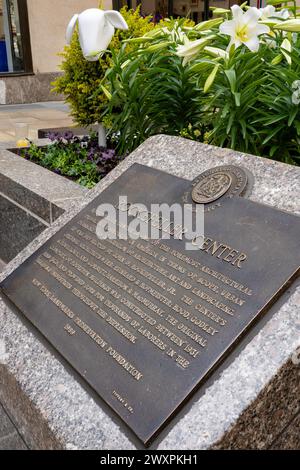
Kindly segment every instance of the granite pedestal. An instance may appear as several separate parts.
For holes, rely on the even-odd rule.
[[[298,428],[300,407],[300,359],[300,284],[297,280],[291,286],[269,310],[234,351],[212,375],[152,444],[153,449],[264,448],[279,448],[300,447]],[[1,301],[0,306],[0,400],[16,422],[27,444],[32,448],[53,449],[134,449],[142,447],[133,435],[87,387],[39,336]],[[164,136],[156,136],[145,142],[91,191],[70,207],[9,263],[0,276],[0,281],[15,269],[83,207],[112,183],[115,179],[136,161],[191,180],[208,168],[225,164],[240,165],[247,168],[253,173],[255,180],[250,199],[299,215],[300,169],[287,165],[249,155],[197,143],[179,138]]]

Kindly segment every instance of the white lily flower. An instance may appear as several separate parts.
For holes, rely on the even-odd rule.
[[[295,90],[300,90],[300,80],[295,80],[292,84],[292,89]]]
[[[175,42],[184,42],[184,40],[186,36],[186,34],[179,25],[177,20],[171,29],[168,28],[164,26],[165,27],[160,28],[160,30],[164,35],[168,36],[169,39]],[[185,28],[185,30],[191,29],[193,28]]]
[[[116,28],[124,30],[128,30],[128,26],[122,15],[117,11],[112,10],[104,11],[97,8],[92,8],[86,10],[79,14],[75,14],[71,20],[67,28],[66,35],[67,44],[70,44],[76,25],[78,24],[79,39],[82,51],[84,56],[87,61],[97,61],[107,48],[113,37]]]
[[[296,105],[300,104],[300,92],[297,90],[292,93],[292,95],[291,99],[293,104]]]
[[[296,105],[300,104],[300,80],[295,80],[292,84],[292,86],[291,87],[293,92],[291,98],[293,104]]]
[[[261,17],[260,18],[261,20],[265,20],[271,17],[274,18],[286,19],[289,18],[290,15],[288,10],[287,9],[283,9],[279,11],[276,11],[276,8],[272,5],[267,5],[266,7],[258,9],[261,13]]]
[[[192,59],[198,54],[199,50],[203,48],[204,46],[210,42],[213,37],[214,36],[211,36],[192,41],[190,41],[185,35],[184,40],[184,44],[182,45],[178,45],[176,51],[177,56],[182,57],[183,57],[183,65],[184,65]]]
[[[235,5],[231,7],[233,19],[225,22],[220,25],[220,33],[231,36],[231,40],[229,44],[228,49],[234,44],[236,49],[243,44],[247,46],[252,52],[257,52],[259,48],[259,35],[269,33],[270,30],[268,26],[258,23],[259,18],[261,17],[261,12],[256,8],[250,7],[245,13],[239,6]]]

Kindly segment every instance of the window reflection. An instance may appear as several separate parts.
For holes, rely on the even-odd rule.
[[[22,46],[22,42],[18,4],[18,0],[0,0],[0,73],[19,72],[24,71],[24,64]]]
[[[126,4],[130,8],[135,8],[141,3],[141,13],[143,16],[150,15],[154,16],[154,21],[157,22],[161,19],[170,16],[175,17],[188,17],[197,22],[203,21],[206,17],[212,17],[212,12],[207,8],[211,7],[228,8],[234,4],[240,4],[240,0],[211,0],[207,1],[203,0],[126,0],[119,0],[118,8],[120,8]]]

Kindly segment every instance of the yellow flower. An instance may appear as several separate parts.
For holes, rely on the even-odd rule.
[[[22,139],[18,140],[16,144],[17,148],[28,147],[30,144],[28,140],[26,139]]]

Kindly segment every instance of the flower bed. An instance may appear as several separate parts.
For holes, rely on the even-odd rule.
[[[16,152],[22,157],[40,165],[58,174],[66,177],[85,187],[90,188],[94,186],[116,166],[123,158],[117,154],[112,145],[109,148],[99,147],[96,134],[82,137],[74,136],[72,132],[68,131],[62,134],[56,133],[49,134],[48,138],[53,142],[49,145],[41,147],[31,142],[29,147],[20,149]]]
[[[172,20],[140,37],[124,41],[123,47],[112,55],[112,67],[107,71],[98,92],[105,92],[109,102],[103,117],[112,133],[119,132],[118,151],[131,151],[149,136],[162,133],[182,136],[219,146],[267,157],[296,165],[300,165],[300,19],[295,1],[289,0],[283,4],[288,8],[281,8],[278,0],[270,0],[275,4],[259,9],[244,4],[240,6],[235,5],[229,10],[217,8],[213,10],[216,17],[193,26],[186,24],[184,19]]]
[[[80,44],[90,34],[87,27],[80,43],[79,32],[75,30],[70,46],[64,50],[62,66],[64,73],[55,83],[55,90],[65,94],[77,122],[85,126],[93,122],[102,122],[109,135],[118,135],[116,149],[121,155],[132,151],[149,137],[158,134],[178,135],[198,141],[253,154],[296,165],[300,165],[300,15],[296,0],[267,0],[268,6],[259,9],[246,4],[234,5],[229,9],[213,8],[213,18],[196,24],[186,18],[164,20],[156,24],[151,23],[150,18],[141,18],[138,10],[122,11],[129,28],[124,32],[117,30],[107,50],[103,50],[99,60],[89,62],[83,55]]]

